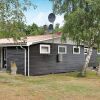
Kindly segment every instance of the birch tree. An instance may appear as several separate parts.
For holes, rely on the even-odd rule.
[[[63,29],[63,35],[61,36],[68,37],[72,40],[78,44],[83,44],[87,46],[88,47],[88,51],[85,61],[82,71],[82,75],[83,77],[86,73],[86,69],[88,66],[92,53],[93,46],[94,47],[95,47],[99,48],[100,46],[100,0],[52,0],[53,4],[53,9],[56,14],[57,14],[61,13],[60,14],[64,13],[65,14],[64,18],[65,22]]]

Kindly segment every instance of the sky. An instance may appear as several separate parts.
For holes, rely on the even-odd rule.
[[[28,25],[32,25],[34,23],[38,25],[38,26],[49,25],[50,23],[48,20],[48,15],[53,12],[52,9],[52,2],[51,2],[48,0],[32,0],[33,2],[37,7],[38,8],[34,9],[30,8],[26,13],[25,11],[26,21],[27,26]],[[63,15],[56,15],[56,19],[55,20],[54,25],[58,23],[61,25],[59,26],[62,26],[64,21],[63,20]]]

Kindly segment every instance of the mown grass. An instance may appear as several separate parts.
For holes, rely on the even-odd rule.
[[[95,71],[88,71],[88,75],[87,73],[86,77],[79,77],[79,73],[75,72],[60,74],[53,74],[41,76],[33,76],[27,77],[20,75],[13,76],[8,73],[0,73],[0,100],[100,100],[100,77],[98,76],[97,76]]]

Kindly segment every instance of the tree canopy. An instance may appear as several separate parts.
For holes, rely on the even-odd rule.
[[[98,45],[99,47],[100,43],[100,0],[51,0],[53,3],[54,4],[53,7],[54,12],[58,14],[64,13],[65,14],[64,18],[65,22],[63,29],[64,34],[62,35],[67,36],[70,38],[74,41],[78,43],[83,43],[87,45],[88,46],[93,46]]]
[[[83,8],[85,3],[87,3],[85,1],[87,0],[48,0],[53,2],[53,12],[57,14],[60,14],[65,13],[70,14],[70,12],[72,12],[76,10],[77,8],[78,7]]]
[[[0,0],[0,35],[1,39],[3,37],[15,37],[15,38],[20,35],[23,35],[24,31],[23,33],[24,20],[25,21],[24,11],[27,11],[28,8],[33,6],[35,9],[35,5],[31,3],[31,0]]]
[[[40,27],[34,23],[31,25],[26,26],[25,31],[26,35],[39,35],[44,34],[44,30],[45,32],[44,27],[40,26],[42,27]]]
[[[51,0],[53,3],[53,9],[56,14],[60,14],[64,13],[65,15],[64,17],[65,23],[63,27],[63,36],[65,40],[67,36],[69,38],[78,44],[83,44],[89,48],[85,63],[83,69],[83,73],[85,72],[89,62],[92,52],[92,48],[95,47],[99,48],[100,46],[100,0]]]

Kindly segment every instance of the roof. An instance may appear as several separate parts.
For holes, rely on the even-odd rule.
[[[25,46],[29,46],[30,45],[39,43],[43,41],[52,40],[54,38],[59,38],[62,36],[55,34],[51,35],[53,34],[47,34],[45,35],[41,35],[33,36],[29,36],[21,38],[21,40],[17,40],[16,42],[13,38],[6,38],[0,39],[0,46],[19,46],[20,45]]]

